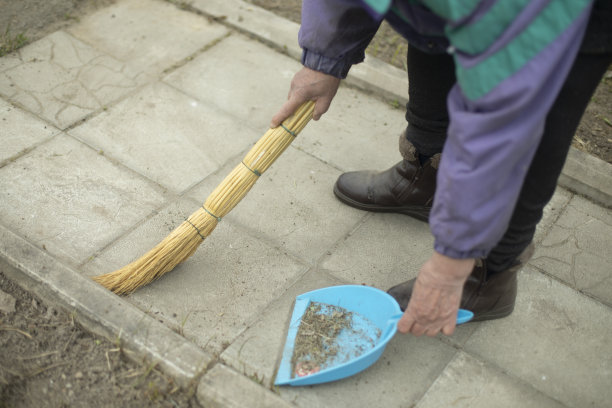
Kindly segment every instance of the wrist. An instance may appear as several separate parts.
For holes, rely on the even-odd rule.
[[[345,79],[352,65],[351,63],[343,59],[338,59],[330,58],[314,52],[307,49],[303,49],[301,62],[303,66],[315,71],[321,72],[339,79]]]
[[[473,258],[458,259],[449,257],[436,251],[435,250],[431,257],[427,262],[431,267],[426,269],[433,277],[439,279],[452,283],[459,283],[462,285],[473,270],[475,263],[475,259]]]

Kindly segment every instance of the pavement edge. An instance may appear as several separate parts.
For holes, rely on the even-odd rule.
[[[592,201],[606,208],[612,208],[612,164],[606,162],[596,157],[572,147],[569,152],[564,168],[558,182],[559,185],[573,192],[586,197]]]
[[[183,389],[194,389],[197,382],[215,360],[214,356],[201,349],[120,297],[107,290],[56,259],[52,256],[0,225],[0,266],[7,277],[48,303],[75,315],[77,322],[90,331],[107,338],[111,341],[118,342],[127,356],[137,362],[157,363],[160,369],[174,380],[177,385]]]
[[[287,402],[276,394],[257,382],[245,376],[222,364],[217,364],[201,379],[198,387],[197,394],[198,401],[203,407],[236,408],[248,407],[257,408],[284,408],[293,407],[293,405]]]

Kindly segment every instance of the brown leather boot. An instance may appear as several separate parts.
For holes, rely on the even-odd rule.
[[[334,187],[334,192],[338,199],[348,205],[358,209],[376,212],[394,212],[408,215],[427,222],[430,213],[436,186],[436,175],[440,157],[439,153],[429,159],[421,166],[414,146],[407,141],[403,133],[400,137],[400,151],[404,159],[384,172],[362,171],[344,173],[338,179]]]
[[[501,318],[510,315],[514,309],[517,290],[517,273],[530,259],[534,251],[534,247],[531,243],[517,259],[516,264],[504,271],[487,276],[486,261],[478,259],[473,271],[465,283],[459,308],[470,310],[474,313],[473,321],[481,321]],[[412,279],[388,289],[388,293],[396,299],[402,311],[405,311],[410,299],[414,284],[417,279]]]

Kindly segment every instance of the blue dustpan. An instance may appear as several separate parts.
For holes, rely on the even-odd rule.
[[[399,305],[394,298],[385,292],[372,287],[357,285],[344,285],[319,289],[299,295],[296,300],[280,365],[276,376],[275,385],[290,385],[295,386],[310,385],[334,381],[351,376],[369,367],[381,356],[387,344],[397,331],[397,324],[402,315]],[[292,374],[292,358],[296,336],[303,316],[311,302],[316,302],[341,307],[352,313],[352,323],[351,334],[343,337],[340,334],[336,340],[339,345],[339,352],[334,358],[315,372]],[[465,323],[473,318],[472,312],[460,308],[457,318],[457,324]]]

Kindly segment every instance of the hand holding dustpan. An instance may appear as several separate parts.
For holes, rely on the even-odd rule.
[[[387,344],[397,331],[397,324],[403,313],[395,299],[387,293],[372,287],[357,285],[344,285],[319,289],[297,296],[281,361],[276,378],[275,385],[311,385],[333,381],[348,377],[368,368],[381,356]],[[348,335],[339,334],[333,344],[334,349],[324,365],[295,360],[295,348],[300,326],[310,305],[315,304],[329,308],[322,313],[338,313],[338,307],[349,312],[351,326]],[[459,308],[456,324],[461,324],[473,319],[473,313]],[[306,335],[318,335],[309,331]]]

